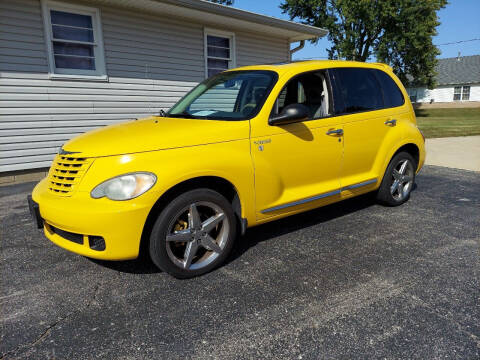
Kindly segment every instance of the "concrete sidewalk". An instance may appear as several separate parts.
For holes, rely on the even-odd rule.
[[[480,136],[470,136],[466,137],[452,137],[442,138],[426,139],[426,164],[469,170],[480,172]]]

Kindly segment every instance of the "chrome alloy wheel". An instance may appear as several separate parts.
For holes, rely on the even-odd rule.
[[[401,159],[393,169],[392,176],[392,183],[390,187],[390,192],[394,199],[398,201],[401,201],[407,197],[411,190],[413,186],[414,176],[414,167],[412,163],[407,159]]]
[[[166,237],[166,245],[167,253],[171,261],[177,266],[183,269],[194,270],[200,269],[205,267],[214,261],[223,251],[226,245],[228,239],[230,226],[228,218],[219,206],[211,202],[195,202],[183,209],[173,217],[170,223]]]

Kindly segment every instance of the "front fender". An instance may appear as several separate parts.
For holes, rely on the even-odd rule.
[[[164,193],[177,184],[190,179],[203,176],[214,176],[222,178],[230,182],[237,190],[241,205],[242,217],[253,223],[255,218],[254,183],[253,167],[250,157],[250,145],[248,139],[173,149],[104,157],[96,158],[79,186],[78,192],[89,192],[100,183],[110,178],[126,173],[138,171],[148,171],[157,175],[157,181],[152,189],[135,199],[131,200],[142,204],[147,203],[153,207],[155,203]]]

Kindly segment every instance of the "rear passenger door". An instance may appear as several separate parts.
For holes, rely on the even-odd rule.
[[[399,131],[396,125],[395,110],[388,106],[392,103],[391,95],[387,89],[383,90],[381,84],[385,82],[392,81],[387,74],[379,70],[364,68],[337,68],[332,71],[335,84],[335,100],[337,107],[337,114],[341,114],[344,133],[344,152],[340,180],[343,189],[352,189],[361,188],[367,190],[374,187],[380,174],[377,159],[384,158],[379,152],[383,144],[392,132]],[[400,90],[396,87],[400,95],[402,105],[404,100]],[[388,77],[387,81],[383,75]]]

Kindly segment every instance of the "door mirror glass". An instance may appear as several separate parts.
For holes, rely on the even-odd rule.
[[[302,104],[296,103],[295,104],[291,104],[283,108],[280,114],[272,116],[269,120],[269,125],[274,126],[284,125],[292,123],[301,122],[309,119],[310,109],[306,106]]]

